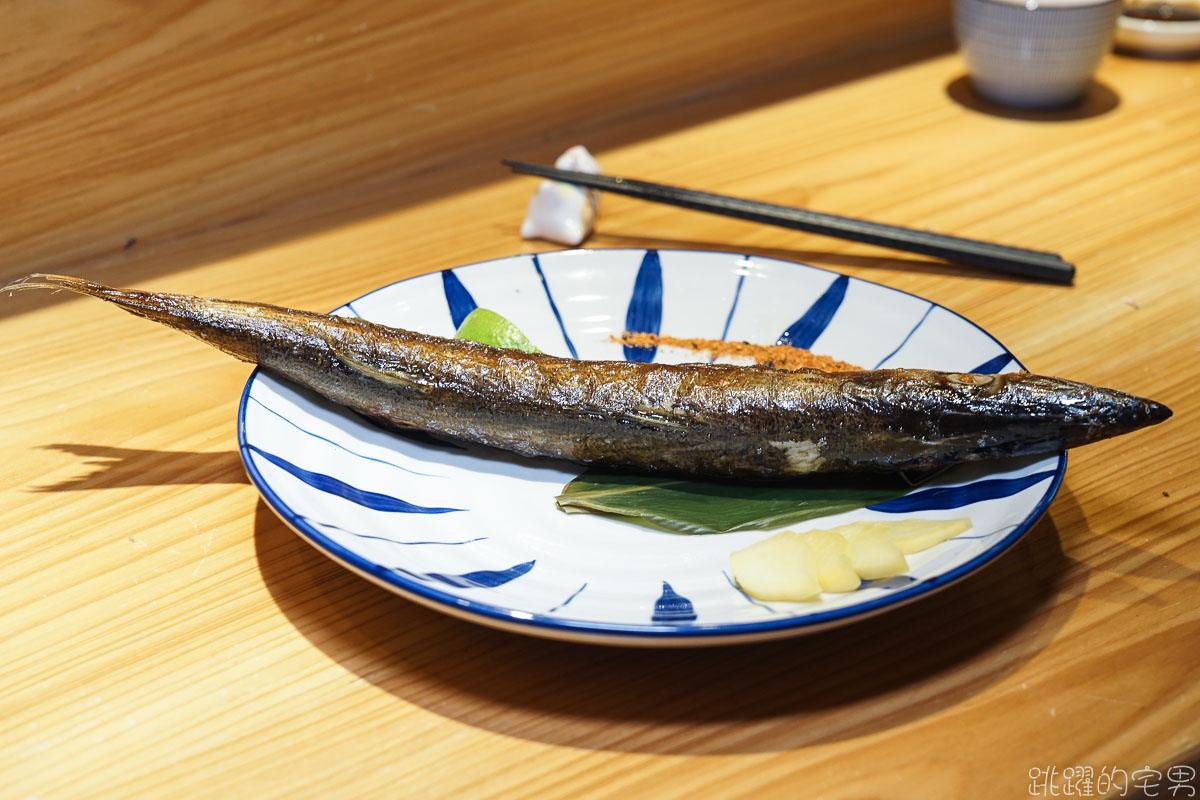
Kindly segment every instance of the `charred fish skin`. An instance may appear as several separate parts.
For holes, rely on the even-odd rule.
[[[817,472],[885,471],[929,468],[961,461],[1056,452],[1161,422],[1172,414],[1164,405],[1120,392],[1028,373],[985,375],[897,369],[833,373],[708,364],[647,364],[612,361],[580,361],[425,335],[361,320],[254,303],[120,289],[66,276],[32,275],[0,290],[65,289],[107,300],[135,314],[195,336],[229,354],[310,389],[383,425],[422,430],[521,453],[617,467],[721,478],[780,480]]]

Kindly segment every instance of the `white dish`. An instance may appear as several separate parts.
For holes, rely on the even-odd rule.
[[[1115,43],[1119,50],[1155,56],[1180,57],[1191,55],[1200,55],[1200,20],[1147,20],[1123,14],[1118,17]]]
[[[798,530],[906,514],[935,518],[971,516],[975,529],[910,559],[910,574],[815,603],[761,603],[742,593],[731,579],[728,554],[772,534],[769,530],[693,537],[662,533],[587,514],[566,515],[555,508],[554,495],[582,470],[576,465],[523,458],[482,447],[441,443],[393,434],[288,383],[256,370],[248,382],[239,409],[239,441],[247,472],[270,506],[307,541],[342,565],[416,602],[479,623],[528,634],[576,641],[657,646],[693,646],[774,639],[845,624],[918,598],[978,570],[1013,545],[1047,508],[1065,471],[1065,455],[959,466],[893,503],[789,526]],[[787,330],[793,343],[866,367],[897,366],[985,372],[1012,371],[1021,366],[992,336],[961,316],[918,297],[832,272],[776,259],[705,251],[616,249],[563,251],[517,256],[449,269],[386,286],[349,303],[336,312],[437,335],[452,336],[460,318],[477,303],[507,316],[548,353],[590,359],[621,359],[627,354],[611,337],[630,326],[680,336],[772,343]],[[691,355],[662,348],[639,356],[683,362]]]

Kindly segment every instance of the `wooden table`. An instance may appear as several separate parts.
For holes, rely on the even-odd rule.
[[[630,650],[529,639],[456,620],[403,600],[337,566],[286,529],[247,482],[235,445],[235,405],[249,369],[194,342],[86,299],[24,295],[0,299],[4,368],[0,497],[0,797],[186,797],[640,797],[1009,798],[1029,796],[1032,770],[1089,766],[1097,773],[1194,763],[1200,749],[1200,542],[1197,537],[1200,349],[1200,63],[1108,58],[1090,99],[1074,113],[1011,116],[971,100],[957,55],[921,52],[912,63],[828,85],[792,76],[714,95],[646,121],[614,120],[590,139],[608,171],[1060,252],[1079,267],[1073,287],[1024,282],[873,248],[608,197],[591,246],[697,247],[755,253],[809,262],[920,294],[966,315],[997,336],[1032,369],[1119,388],[1170,404],[1176,417],[1161,426],[1076,451],[1052,508],[1011,552],[969,579],[915,604],[842,629],[768,644],[689,651]],[[73,270],[119,285],[327,309],[387,282],[443,267],[547,247],[516,234],[533,179],[505,176],[493,163],[503,155],[551,160],[571,132],[549,141],[491,155],[451,189],[369,216],[342,213],[237,247],[165,242],[161,254],[74,264]]]

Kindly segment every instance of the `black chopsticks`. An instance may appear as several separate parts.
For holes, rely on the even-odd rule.
[[[1075,267],[1056,254],[1002,245],[828,214],[759,201],[754,201],[633,179],[591,174],[509,159],[501,162],[516,172],[666,204],[915,253],[931,256],[954,262],[1060,283],[1072,283]]]

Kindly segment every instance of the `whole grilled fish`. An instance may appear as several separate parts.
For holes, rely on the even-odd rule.
[[[673,365],[574,360],[425,335],[354,319],[287,309],[263,304],[112,288],[78,278],[34,274],[1,290],[66,289],[107,300],[133,313],[190,334],[234,356],[301,385],[386,426],[418,429],[520,453],[643,470],[661,470],[700,476],[779,479],[817,472],[916,469],[992,457],[1050,453],[1117,435],[1166,420],[1172,412],[1161,404],[1109,389],[1025,373],[986,375],[899,369],[829,373],[815,370],[785,371],[763,367],[704,364]]]

